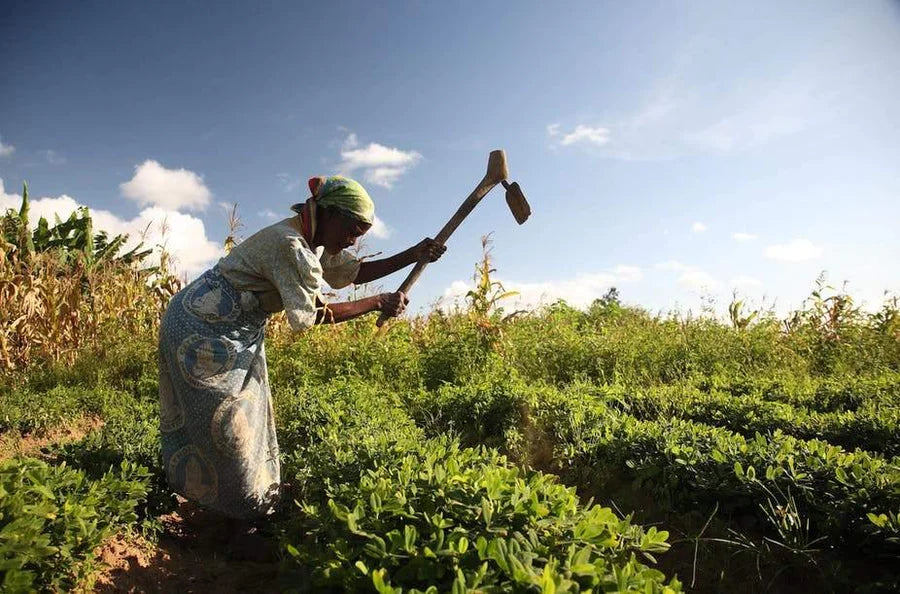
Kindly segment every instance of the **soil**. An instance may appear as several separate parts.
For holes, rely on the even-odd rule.
[[[0,462],[16,456],[25,456],[41,458],[45,458],[43,450],[49,446],[62,444],[77,441],[85,437],[89,433],[102,427],[104,421],[95,417],[84,417],[71,422],[68,426],[62,427],[39,433],[22,435],[17,432],[0,433]]]
[[[177,510],[160,518],[165,530],[156,543],[151,543],[139,536],[115,536],[101,547],[98,556],[104,567],[95,578],[94,592],[169,592],[226,594],[234,592],[278,592],[287,589],[277,581],[278,560],[267,562],[235,561],[226,555],[227,529],[221,519],[199,509],[188,502],[182,502]]]

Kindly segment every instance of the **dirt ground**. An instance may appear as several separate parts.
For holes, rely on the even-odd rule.
[[[15,432],[0,433],[0,462],[19,455],[42,458],[42,450],[49,446],[77,441],[83,438],[89,433],[102,427],[103,423],[101,419],[93,417],[86,417],[77,420],[66,426],[39,434],[30,434],[22,435]]]
[[[99,558],[106,567],[95,577],[94,592],[172,592],[187,593],[278,592],[286,589],[277,583],[278,561],[266,563],[230,560],[225,553],[226,531],[223,523],[186,502],[180,505],[177,511],[160,517],[165,530],[155,545],[138,536],[130,537],[116,536],[100,548]]]

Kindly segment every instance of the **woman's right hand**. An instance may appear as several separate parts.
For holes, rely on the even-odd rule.
[[[403,313],[408,302],[408,297],[402,292],[396,292],[392,293],[383,293],[380,297],[380,311],[389,317],[395,317]]]

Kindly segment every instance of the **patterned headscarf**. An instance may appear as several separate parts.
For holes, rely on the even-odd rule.
[[[321,206],[336,209],[347,216],[368,224],[372,224],[374,220],[374,203],[362,185],[352,179],[341,176],[319,177],[310,178],[308,184],[312,197],[305,202],[293,205],[290,209],[300,214],[303,233],[310,242],[315,235],[316,217],[316,207]]]

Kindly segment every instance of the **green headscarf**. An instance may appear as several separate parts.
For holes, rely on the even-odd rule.
[[[374,221],[374,204],[368,193],[361,184],[352,179],[341,176],[331,176],[329,177],[314,177],[309,179],[309,187],[312,194],[312,200],[319,206],[337,209],[346,215],[371,225]],[[303,210],[304,203],[293,205],[292,210],[299,213]]]

